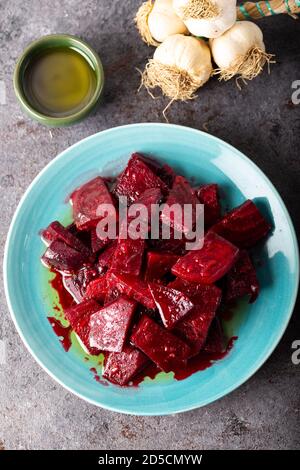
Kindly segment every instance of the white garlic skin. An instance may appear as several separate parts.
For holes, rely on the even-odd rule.
[[[204,83],[210,78],[212,71],[211,53],[209,47],[203,40],[189,36],[177,34],[167,38],[156,50],[153,57],[154,60],[168,66],[174,66],[189,73],[192,77],[202,83]]]
[[[215,38],[220,36],[227,30],[233,26],[237,18],[237,0],[212,0],[219,7],[220,13],[216,18],[208,19],[192,19],[194,18],[183,20],[190,33],[196,36],[208,38]],[[173,0],[173,7],[176,13],[180,16],[181,8],[188,4],[189,0]]]
[[[254,23],[247,21],[239,21],[230,29],[224,33],[221,37],[210,40],[210,45],[214,61],[221,70],[230,68],[238,57],[245,56],[250,49],[254,47],[258,47],[263,51],[265,51],[265,45],[263,41],[263,34],[260,28]]]
[[[188,32],[187,28],[184,23],[176,14],[173,8],[172,4],[172,0],[156,0],[152,10],[148,17],[148,26],[152,37],[158,42],[163,42],[168,36],[179,33],[180,34],[187,34]]]

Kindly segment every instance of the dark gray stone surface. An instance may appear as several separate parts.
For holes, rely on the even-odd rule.
[[[7,104],[0,104],[0,198],[1,202],[0,245],[2,254],[9,223],[23,192],[42,168],[61,151],[82,138],[109,127],[135,122],[162,121],[161,111],[166,104],[164,99],[152,100],[144,89],[138,95],[139,76],[134,67],[142,68],[151,52],[139,39],[132,20],[139,0],[88,1],[70,0],[0,0],[0,81],[5,83]],[[283,449],[300,448],[300,367],[291,363],[291,345],[293,340],[300,339],[299,307],[296,307],[293,318],[281,342],[271,357],[255,376],[233,393],[210,406],[180,415],[165,417],[130,417],[99,409],[80,400],[55,383],[35,362],[23,345],[10,319],[1,282],[0,325],[0,336],[6,343],[6,364],[0,366],[0,449],[71,449],[141,449],[276,448]],[[271,76],[265,73],[239,92],[234,83],[220,84],[214,78],[199,93],[199,99],[187,104],[175,104],[168,113],[171,122],[206,130],[237,147],[255,161],[277,187],[286,203],[298,231],[300,227],[299,197],[300,193],[300,168],[299,155],[300,105],[296,106],[291,103],[292,82],[300,79],[300,22],[287,17],[277,17],[261,21],[268,50],[277,55],[277,64],[273,66]],[[72,128],[49,130],[25,117],[16,102],[12,87],[12,75],[16,59],[28,42],[43,35],[57,32],[73,33],[89,41],[99,52],[104,64],[107,80],[103,103],[96,115]]]

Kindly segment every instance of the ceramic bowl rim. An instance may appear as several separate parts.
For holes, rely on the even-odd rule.
[[[299,279],[299,251],[297,239],[294,227],[288,211],[280,195],[277,190],[268,178],[258,166],[244,154],[234,147],[221,139],[202,131],[184,126],[172,124],[158,123],[138,123],[114,127],[99,132],[85,138],[77,142],[60,153],[43,168],[33,180],[23,195],[18,205],[11,222],[8,233],[4,251],[3,271],[4,277],[4,286],[5,294],[11,317],[20,336],[25,346],[37,362],[46,372],[52,378],[66,389],[77,396],[90,403],[99,407],[125,414],[131,415],[152,416],[160,416],[181,413],[205,406],[225,396],[239,387],[254,375],[268,359],[273,352],[283,336],[293,313],[298,293]],[[210,399],[199,405],[185,406],[175,411],[169,411],[157,413],[152,411],[146,412],[123,410],[117,407],[107,405],[86,397],[67,385],[59,379],[48,368],[39,358],[32,349],[27,339],[19,327],[17,319],[12,306],[11,297],[8,280],[8,255],[10,248],[10,242],[15,224],[22,210],[23,204],[31,190],[43,175],[59,160],[63,159],[65,155],[75,148],[103,133],[108,134],[122,128],[152,126],[161,127],[169,126],[189,132],[204,135],[206,139],[211,139],[233,152],[253,167],[256,171],[267,183],[276,197],[286,217],[293,242],[293,246],[295,255],[295,275],[294,291],[291,297],[284,324],[277,334],[269,348],[268,353],[240,378],[221,392],[215,395]]]

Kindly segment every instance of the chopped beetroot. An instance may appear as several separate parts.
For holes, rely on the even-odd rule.
[[[178,290],[182,292],[190,298],[194,304],[200,304],[211,305],[211,309],[215,311],[218,307],[220,303],[222,294],[221,289],[214,285],[213,284],[209,285],[199,284],[192,283],[179,278],[176,278],[175,280],[168,284],[168,287]]]
[[[155,303],[151,294],[148,284],[137,276],[127,275],[129,274],[123,275],[125,274],[112,273],[110,276],[110,288],[115,287],[120,293],[124,294],[128,297],[133,299],[150,309],[155,309]]]
[[[62,280],[64,288],[69,292],[75,301],[75,302],[79,304],[83,301],[84,297],[81,290],[81,286],[77,283],[76,277],[77,276],[74,275],[70,276],[62,276]]]
[[[204,287],[203,284],[196,284],[182,279],[178,277],[174,280],[168,284],[168,287],[184,292],[187,296],[191,298],[198,293],[198,291],[202,292]]]
[[[162,323],[161,320],[161,318],[157,309],[150,309],[146,307],[141,304],[139,304],[136,314],[136,319],[140,318],[141,316],[146,315],[152,318],[160,323]]]
[[[111,266],[112,261],[116,250],[117,245],[117,241],[113,241],[111,245],[110,245],[101,253],[100,254],[98,258],[98,269],[100,274],[104,274]]]
[[[250,199],[243,203],[243,204],[227,213],[224,218],[211,228],[212,231],[220,235],[240,248],[248,248],[254,246],[259,241],[267,235],[271,228],[270,224],[265,219],[255,204]]]
[[[124,171],[120,176],[113,192],[119,197],[124,196],[128,197],[129,204],[135,202],[142,194],[146,190],[152,188],[160,188],[164,194],[167,190],[167,186],[165,184],[153,171],[145,162],[143,158],[138,154],[133,154],[130,159]]]
[[[146,269],[145,278],[148,281],[158,281],[162,279],[171,269],[174,264],[179,260],[179,256],[171,253],[162,253],[150,251],[147,254],[147,265]]]
[[[215,316],[214,312],[208,310],[204,310],[200,305],[196,305],[188,317],[177,324],[176,328],[176,332],[191,348],[191,352],[190,356],[196,355],[202,348],[205,343],[207,336],[211,323]]]
[[[120,233],[123,228],[127,227],[128,235],[129,238],[136,238],[137,233],[140,238],[147,238],[152,218],[154,218],[156,212],[159,218],[159,203],[162,197],[161,189],[157,188],[150,188],[145,191],[134,203],[129,209],[127,226],[123,223],[121,226]]]
[[[135,302],[124,297],[119,297],[118,299],[104,307],[100,310],[91,316],[90,321],[90,337],[89,335],[90,346],[105,351],[109,351],[118,352],[122,351],[126,338],[127,334],[136,306]]]
[[[170,188],[172,188],[176,175],[176,174],[172,168],[169,165],[165,164],[163,166],[157,169],[156,173],[166,185]]]
[[[222,277],[230,270],[237,258],[239,250],[229,242],[216,234],[211,232],[207,234],[204,240],[204,244],[202,248],[198,250],[193,250],[189,252],[183,257],[179,259],[172,269],[172,273],[177,276],[189,281],[198,283],[209,284],[213,283]]]
[[[49,244],[55,240],[59,240],[62,241],[72,248],[80,252],[85,253],[83,254],[87,257],[91,256],[89,250],[85,244],[70,231],[57,221],[54,221],[45,229],[41,231],[41,236],[44,241]]]
[[[86,316],[88,316],[88,317],[93,313],[97,312],[98,309],[99,311],[100,306],[98,303],[93,300],[85,300],[79,304],[69,308],[65,309],[65,316],[68,321],[73,328],[80,319]]]
[[[65,274],[73,273],[79,270],[84,264],[87,260],[85,254],[76,250],[68,245],[64,242],[59,240],[54,240],[49,246],[42,257],[42,261],[46,266],[51,268],[62,273],[67,273]]]
[[[135,240],[130,238],[124,239],[119,238],[111,263],[110,272],[116,273],[129,274],[136,276],[140,274],[141,267],[143,259],[143,255],[145,246],[145,239],[139,239]]]
[[[48,266],[59,273],[50,284],[57,289],[61,305],[65,305],[65,316],[71,325],[64,329],[69,336],[73,330],[85,352],[94,355],[105,352],[103,377],[118,385],[133,385],[147,375],[154,378],[159,370],[173,371],[177,380],[181,379],[223,357],[231,345],[224,352],[225,338],[220,319],[225,309],[234,305],[234,300],[247,294],[253,303],[259,293],[259,286],[253,264],[246,249],[264,237],[271,228],[252,201],[248,201],[221,218],[218,184],[207,184],[196,189],[182,176],[176,174],[173,169],[137,154],[133,154],[119,179],[97,177],[75,190],[70,199],[73,205],[74,222],[66,227],[55,221],[40,233],[48,246],[41,260]],[[196,229],[199,203],[204,205],[205,236],[197,250],[188,251],[187,243],[193,243],[189,232]],[[116,233],[111,238],[97,230],[106,220],[108,214],[116,217]],[[189,204],[191,220],[180,220],[166,207],[176,205],[182,212]],[[62,326],[54,331],[59,335]],[[141,371],[147,364],[151,367]],[[157,221],[158,227],[151,225]]]
[[[98,237],[97,233],[96,228],[92,228],[94,229],[91,229],[91,244],[92,252],[95,253],[96,253],[108,246],[111,242],[111,241],[108,237],[104,238],[102,238]]]
[[[146,355],[159,367],[165,372],[169,372],[180,365],[184,365],[191,352],[189,347],[186,343],[158,324],[152,319],[144,315],[141,318],[135,328],[131,337],[131,342]]]
[[[105,298],[107,293],[107,275],[103,275],[105,276],[98,277],[98,278],[91,281],[88,285],[85,292],[85,298],[90,299],[95,299],[99,301],[104,301]]]
[[[195,305],[191,312],[177,324],[175,330],[192,348],[192,355],[197,354],[202,348],[205,343],[211,323],[214,318],[221,299],[221,293],[220,289],[212,285],[207,286],[205,285],[201,285],[192,297],[192,301]]]
[[[107,292],[104,301],[104,306],[105,306],[118,299],[121,295],[121,294],[117,287],[113,286],[112,287],[108,286]]]
[[[156,306],[159,312],[164,325],[168,329],[172,329],[177,322],[187,315],[191,310],[194,306],[190,299],[186,295],[179,291],[168,287],[153,283],[149,283],[149,287],[152,295]]]
[[[67,230],[73,234],[77,238],[91,251],[91,240],[90,233],[89,231],[79,230],[77,228],[75,223],[72,223],[66,227]]]
[[[216,317],[213,320],[208,333],[207,339],[203,348],[202,351],[206,353],[213,354],[220,353],[224,351],[224,334],[220,320]]]
[[[82,293],[84,293],[89,283],[99,276],[99,272],[97,266],[93,265],[87,265],[89,266],[85,266],[77,272],[76,276],[77,282],[80,286],[82,291]]]
[[[151,188],[146,190],[141,194],[141,195],[135,202],[135,204],[140,204],[144,206],[147,210],[148,214],[151,215],[152,208],[151,206],[159,203],[162,198],[162,193],[160,189],[161,188]]]
[[[161,214],[161,219],[163,223],[170,226],[176,231],[181,232],[186,234],[192,230],[196,219],[196,210],[197,198],[187,180],[181,176],[176,176],[173,185]],[[185,205],[190,205],[191,209],[190,217],[184,218],[184,209]],[[175,211],[171,210],[174,205]],[[178,210],[175,210],[177,205]]]
[[[99,276],[99,272],[97,268],[93,265],[87,265],[82,268],[76,273],[71,276],[64,276],[63,279],[64,286],[73,297],[76,302],[78,303],[82,301],[85,295],[86,288],[90,282]]]
[[[121,385],[125,385],[145,367],[149,363],[149,359],[140,351],[129,345],[125,346],[122,352],[113,352],[109,353],[106,359],[104,368],[103,373],[103,377],[116,384]]]
[[[101,352],[98,348],[91,346],[90,341],[90,321],[91,315],[89,314],[85,315],[80,319],[78,321],[73,327],[74,330],[77,336],[88,353],[92,355],[97,355]],[[101,308],[98,304],[98,309]]]
[[[259,285],[255,269],[253,265],[250,257],[246,250],[241,250],[238,259],[231,269],[227,275],[226,280],[226,294],[225,298],[227,302],[230,302],[246,295],[250,295],[250,303],[254,302],[257,298],[259,293]]]
[[[196,189],[196,194],[200,202],[200,203],[204,204],[204,215],[205,227],[209,228],[219,220],[221,216],[221,209],[219,199],[219,192],[217,184],[209,184],[202,186],[197,190]]]
[[[98,208],[103,204],[113,206],[113,200],[106,185],[105,180],[100,177],[96,177],[79,188],[74,191],[70,198],[73,206],[73,217],[76,225],[79,230],[86,230],[96,226],[98,222],[102,219],[105,214],[101,215],[97,214]]]
[[[153,239],[148,240],[148,244],[151,250],[157,251],[160,253],[169,253],[181,255],[185,254],[185,248],[186,240],[182,233],[177,232],[171,227],[165,226],[165,224],[161,224],[159,231],[159,238]],[[168,238],[162,236],[165,230],[167,234],[169,234]]]

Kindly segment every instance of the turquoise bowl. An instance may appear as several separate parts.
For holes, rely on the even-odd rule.
[[[17,329],[26,346],[40,365],[58,382],[72,392],[91,403],[111,410],[138,415],[163,415],[186,411],[205,405],[224,396],[238,387],[257,371],[271,354],[285,331],[292,313],[297,293],[299,270],[299,260],[297,242],[293,226],[286,208],[275,188],[257,166],[235,148],[208,134],[188,128],[173,125],[148,123],[124,126],[101,132],[85,139],[69,148],[52,161],[34,180],[24,195],[14,216],[7,239],[4,263],[4,277],[7,300],[11,314]],[[235,318],[227,326],[231,334],[238,336],[233,348],[227,356],[206,370],[198,372],[183,381],[172,379],[172,374],[143,382],[138,388],[123,388],[96,381],[90,370],[91,364],[85,362],[75,347],[66,354],[46,318],[51,314],[51,306],[45,286],[45,269],[40,262],[40,256],[45,248],[39,238],[39,230],[55,219],[63,220],[67,211],[66,198],[76,186],[97,174],[107,175],[116,174],[123,168],[129,155],[136,151],[152,155],[173,166],[180,172],[200,183],[216,182],[220,185],[231,207],[242,203],[245,198],[255,199],[273,223],[273,233],[258,251],[259,263],[258,274],[261,284],[261,294],[256,302],[251,305],[244,303]]]

